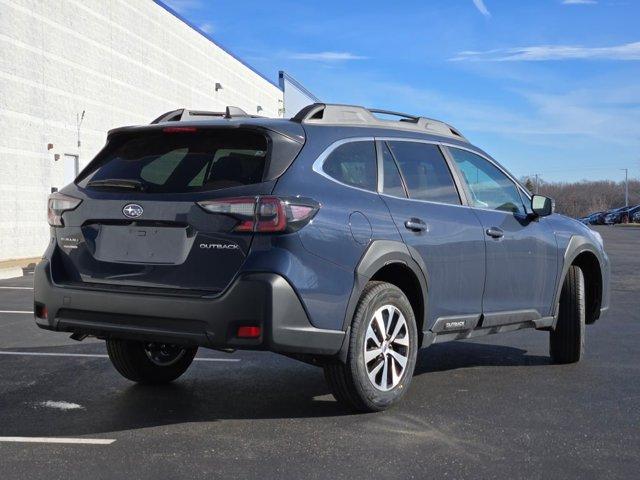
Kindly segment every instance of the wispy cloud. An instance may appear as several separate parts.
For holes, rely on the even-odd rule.
[[[499,49],[484,51],[462,51],[450,60],[457,61],[542,61],[578,59],[601,60],[640,60],[640,42],[634,42],[615,46],[605,47],[594,47],[549,45]]]
[[[475,6],[480,12],[482,14],[487,17],[490,17],[491,15],[485,4],[483,0],[472,0]]]
[[[595,0],[563,0],[561,4],[570,5],[582,5],[591,4],[595,4],[598,2]]]
[[[304,60],[326,62],[340,62],[354,60],[366,60],[368,57],[358,55],[348,52],[338,52],[326,51],[324,52],[293,53],[289,55],[289,58],[297,60]]]
[[[214,27],[211,23],[207,22],[200,25],[199,29],[208,34],[212,34],[214,31]]]
[[[618,85],[613,84],[578,90],[569,90],[555,93],[526,90],[513,91],[526,105],[515,108],[503,104],[472,99],[456,99],[433,90],[415,88],[407,85],[387,83],[377,87],[396,103],[411,105],[428,105],[430,115],[449,122],[465,131],[506,136],[515,135],[522,141],[534,145],[557,144],[558,136],[575,136],[592,139],[601,144],[613,144],[637,149],[640,145],[637,133],[640,128],[640,88],[622,92]],[[565,145],[571,145],[567,140]]]

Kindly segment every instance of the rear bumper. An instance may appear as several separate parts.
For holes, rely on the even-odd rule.
[[[36,306],[46,306],[47,318],[35,318],[39,327],[48,330],[94,335],[101,338],[119,338],[167,342],[216,348],[231,348],[265,350],[286,353],[334,355],[340,350],[345,334],[341,331],[319,329],[312,326],[298,297],[289,283],[281,276],[271,273],[249,273],[239,276],[223,294],[214,298],[201,298],[167,296],[88,290],[53,284],[50,263],[46,258],[37,265],[34,277],[34,300]],[[262,335],[255,339],[236,338],[239,326],[261,326]]]

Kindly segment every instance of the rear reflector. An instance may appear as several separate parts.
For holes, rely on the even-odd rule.
[[[41,304],[36,304],[34,310],[35,316],[38,318],[43,319],[47,319],[48,317],[48,310],[46,306]]]
[[[260,337],[261,333],[261,327],[257,326],[242,326],[238,328],[237,335],[238,338],[256,338]]]
[[[294,197],[257,196],[255,197],[238,197],[198,202],[199,206],[209,213],[227,215],[234,218],[238,221],[232,230],[238,232],[256,232],[260,233],[293,232],[310,222],[321,206],[313,200]]]

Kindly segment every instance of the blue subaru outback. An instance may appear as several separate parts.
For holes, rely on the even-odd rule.
[[[458,130],[440,121],[354,106],[313,104],[289,120],[252,117],[232,106],[222,113],[178,110],[165,114],[149,125],[112,129],[105,146],[72,184],[51,196],[47,207],[52,239],[35,273],[35,318],[40,328],[71,333],[77,341],[91,335],[106,341],[110,361],[125,378],[142,383],[169,383],[187,370],[200,346],[229,352],[238,349],[271,350],[324,368],[326,378],[336,398],[351,410],[378,412],[397,402],[409,388],[418,350],[434,343],[529,328],[550,332],[550,356],[555,363],[578,362],[584,351],[585,325],[595,322],[608,308],[609,263],[600,235],[576,221],[553,213],[552,199],[531,194],[492,157],[470,144]]]

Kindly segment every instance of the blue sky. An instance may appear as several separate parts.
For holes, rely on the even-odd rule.
[[[166,0],[167,4],[215,40],[276,82],[278,69],[290,73],[323,101],[349,103],[408,112],[442,119],[456,126],[475,144],[485,149],[519,176],[538,173],[546,180],[623,179],[626,166],[631,177],[640,177],[640,0],[491,0],[315,1],[266,1]]]

